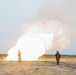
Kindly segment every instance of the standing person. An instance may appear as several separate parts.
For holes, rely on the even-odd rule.
[[[21,62],[21,53],[19,49],[18,52],[18,62]]]
[[[55,55],[56,56],[56,60],[58,66],[59,64],[59,63],[61,56],[59,52],[57,51]]]

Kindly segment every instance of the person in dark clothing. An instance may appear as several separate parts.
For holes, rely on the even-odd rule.
[[[18,52],[18,62],[21,62],[21,53],[19,49]]]
[[[59,63],[61,56],[59,52],[57,51],[55,55],[56,56],[56,60],[58,66],[59,64]]]

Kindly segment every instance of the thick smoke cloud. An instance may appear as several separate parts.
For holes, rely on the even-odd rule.
[[[43,21],[35,21],[31,23],[30,21],[28,24],[23,25],[23,29],[22,27],[23,32],[23,36],[20,36],[22,37],[18,39],[15,46],[9,50],[7,60],[13,59],[11,60],[17,60],[17,53],[18,51],[16,50],[20,50],[22,54],[22,60],[35,59],[36,57],[36,59],[40,56],[46,53],[46,52],[56,48],[60,50],[63,50],[69,47],[69,35],[67,34],[68,30],[66,30],[62,23],[56,20],[47,20]],[[13,54],[15,57],[12,57],[12,52]],[[26,54],[26,59],[25,57]]]
[[[28,35],[32,35],[30,36],[35,37],[41,40],[41,42],[42,40],[45,46],[46,50],[50,50],[54,48],[59,48],[57,49],[63,50],[69,47],[70,43],[70,39],[69,41],[70,37],[69,29],[67,27],[66,29],[64,25],[66,25],[57,20],[43,20],[37,21],[39,20],[35,21],[37,20],[33,21],[23,25],[22,30],[23,36],[24,34]]]
[[[66,27],[69,29],[72,36],[76,36],[75,31],[76,33],[76,3],[75,5],[76,1],[76,0],[44,0],[44,3],[41,8],[40,8],[38,13],[41,18],[48,19],[54,19],[58,20],[63,23],[66,23],[65,26]]]

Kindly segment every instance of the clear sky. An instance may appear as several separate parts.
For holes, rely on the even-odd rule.
[[[22,24],[24,24],[30,21],[40,19],[55,19],[60,21],[61,22],[67,24],[64,26],[68,25],[66,26],[70,28],[71,37],[70,35],[70,46],[66,49],[62,51],[60,51],[61,53],[66,54],[76,54],[76,3],[75,5],[76,1],[74,0],[0,0],[0,53],[7,53],[10,48],[15,45],[15,44],[17,40],[21,35],[21,30],[20,32]],[[56,49],[52,50],[51,50],[46,53],[50,53],[48,54],[52,53],[55,53]]]

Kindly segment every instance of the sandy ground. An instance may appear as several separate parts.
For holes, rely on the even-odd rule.
[[[9,62],[11,61],[1,61],[0,64],[0,75],[76,75],[76,63],[72,63],[60,62],[60,65],[56,65],[56,62],[52,61],[25,61],[21,63],[19,63],[15,61]]]

